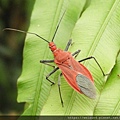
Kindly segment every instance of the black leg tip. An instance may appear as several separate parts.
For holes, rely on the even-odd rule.
[[[51,86],[55,84],[54,81],[51,85]]]
[[[61,101],[62,107],[64,107],[63,101],[62,103]]]
[[[103,76],[109,76],[109,72],[108,74],[103,74]]]

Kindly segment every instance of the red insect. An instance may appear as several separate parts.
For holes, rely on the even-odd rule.
[[[78,50],[72,54],[69,52],[67,52],[68,49],[70,45],[72,40],[69,40],[69,41],[65,49],[65,50],[58,49],[54,43],[53,42],[49,42],[49,47],[51,50],[54,56],[54,60],[42,60],[39,62],[52,66],[48,63],[54,62],[59,67],[57,67],[49,74],[46,77],[47,80],[52,83],[51,85],[55,84],[49,79],[48,79],[53,73],[59,69],[63,72],[60,75],[60,76],[63,75],[65,79],[72,88],[78,92],[85,95],[90,98],[93,99],[95,99],[96,95],[96,89],[95,91],[94,81],[92,76],[88,69],[83,65],[80,62],[93,58],[100,68],[104,76],[106,76],[105,75],[101,67],[95,58],[93,57],[92,56],[79,61],[76,61],[73,56],[75,56],[75,57],[79,54],[80,50]],[[58,84],[60,96],[61,102],[63,106],[63,102],[60,89],[60,77],[58,83]]]
[[[79,63],[81,61],[76,61],[73,57],[73,56],[78,54],[80,52],[79,50],[72,54],[69,52],[67,52],[57,48],[53,42],[50,42],[49,45],[50,48],[53,53],[54,57],[54,61],[58,67],[62,71],[62,75],[64,76],[66,80],[72,88],[76,90],[77,92],[82,93],[89,97],[90,98],[94,98],[96,97],[96,93],[94,85],[92,76],[88,69],[86,67]],[[90,58],[86,58],[88,59],[92,58],[91,56]],[[69,42],[71,43],[71,39]],[[43,62],[42,60],[41,62]]]
[[[39,37],[43,40],[47,42],[49,44],[49,48],[50,48],[54,56],[54,60],[41,60],[40,62],[50,66],[55,67],[55,69],[46,76],[46,78],[51,84],[52,85],[55,83],[48,78],[53,74],[53,73],[59,69],[63,72],[59,76],[63,75],[65,79],[71,87],[79,93],[83,94],[88,97],[94,99],[95,99],[96,95],[96,89],[95,91],[94,81],[92,76],[88,69],[83,65],[80,62],[91,59],[93,58],[101,70],[104,76],[106,76],[105,75],[101,67],[95,58],[93,57],[92,56],[79,61],[77,61],[74,59],[74,55],[75,57],[79,54],[80,50],[78,50],[72,54],[69,52],[67,52],[68,49],[71,44],[72,40],[69,40],[69,41],[65,49],[65,50],[58,49],[54,43],[53,41],[59,26],[63,16],[62,16],[57,26],[53,37],[51,42],[50,42],[42,37],[35,33],[27,32],[20,30],[10,28],[6,28],[3,30],[11,30],[20,32],[25,33],[33,34]],[[58,85],[60,96],[61,102],[63,106],[63,102],[60,89],[60,77],[59,77],[58,81]],[[49,63],[54,62],[55,62],[57,66],[58,67],[53,66]]]

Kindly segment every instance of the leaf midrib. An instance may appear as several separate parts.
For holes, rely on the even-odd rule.
[[[36,115],[37,114],[37,110],[39,102],[40,95],[41,87],[43,83],[44,82],[40,80],[41,76],[43,79],[43,74],[42,73],[44,72],[39,72],[39,75],[37,76],[39,76],[36,83],[36,87],[35,91],[34,100],[33,104],[32,111],[31,115]],[[60,12],[62,5],[63,1],[62,3],[63,0],[61,0],[57,2],[60,2],[58,3],[58,7],[56,7],[57,10],[55,11],[57,11],[54,17],[53,22],[51,26],[51,28],[48,39],[50,39],[52,35],[52,30],[53,32],[56,25],[57,22],[56,22],[58,19],[59,14],[57,13],[61,13]],[[46,51],[44,55],[46,59],[46,56],[48,56],[49,52]],[[44,70],[41,71],[46,71],[45,70],[45,68],[44,66]],[[42,70],[38,70],[40,71]]]
[[[116,105],[114,110],[111,115],[117,115],[117,114],[120,109],[120,98]]]
[[[116,1],[115,2],[111,8],[111,9],[108,15],[107,15],[105,20],[99,31],[100,31],[101,34],[99,36],[99,32],[97,35],[95,40],[94,41],[97,39],[99,40],[99,39],[102,35],[104,33],[105,29],[108,24],[109,20],[110,22],[111,17],[115,10],[116,9],[117,9],[118,4],[119,6],[120,1],[118,0]],[[93,115],[95,115],[95,109],[96,109],[99,102],[98,102],[100,98],[100,95],[98,99],[98,100],[94,108]],[[120,107],[120,102],[119,100],[118,104]],[[105,82],[103,87],[104,89],[105,84]],[[95,46],[94,49],[96,48]],[[112,113],[114,114],[115,112]],[[93,48],[92,46],[91,48]],[[116,111],[115,109],[114,112],[115,111]],[[95,45],[95,42],[94,43]],[[96,45],[97,47],[97,44]],[[90,53],[90,52],[89,51],[89,53]],[[107,78],[106,77],[106,79],[107,79]],[[103,90],[103,89],[102,88],[102,90]],[[102,91],[101,90],[101,92],[102,92]],[[100,94],[101,96],[101,93]],[[116,108],[117,109],[118,107]]]
[[[98,33],[97,33],[95,38],[93,42],[93,44],[91,44],[91,46],[87,55],[88,56],[92,55],[95,51],[95,50],[99,44],[99,41],[105,31],[106,28],[110,20],[112,15],[114,12],[120,1],[119,0],[115,1],[115,2],[111,7],[110,11],[105,18],[104,22],[103,23],[98,31]],[[87,64],[86,63],[86,65],[87,65]]]

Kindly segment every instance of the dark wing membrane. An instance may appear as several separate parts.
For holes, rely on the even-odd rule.
[[[76,81],[79,87],[83,94],[89,97],[90,98],[95,99],[96,97],[96,92],[93,82],[87,78],[87,77],[81,74],[78,74],[76,77]]]

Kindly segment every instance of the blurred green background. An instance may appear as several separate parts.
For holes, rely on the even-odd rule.
[[[28,28],[30,23],[30,18],[33,7],[35,0],[0,0],[0,115],[4,115],[9,114],[7,115],[16,114],[21,114],[23,111],[24,107],[24,103],[17,103],[17,80],[21,73],[22,69],[22,60],[23,60],[22,56],[24,43],[25,38],[25,34],[12,31],[3,31],[1,30],[7,27],[9,27],[23,30],[27,31]]]

